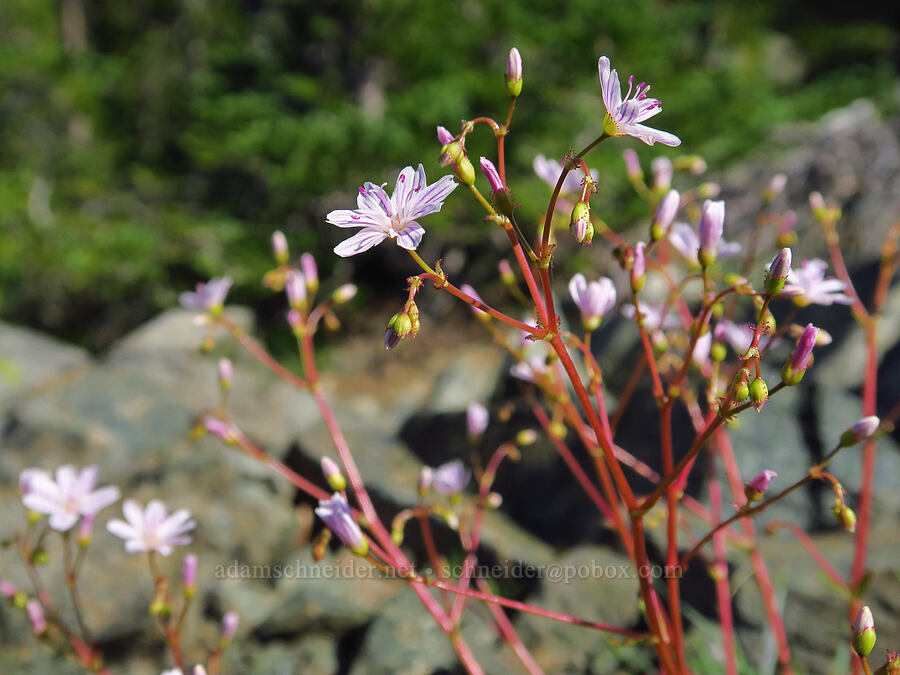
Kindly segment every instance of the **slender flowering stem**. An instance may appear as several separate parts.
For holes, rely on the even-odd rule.
[[[285,381],[300,389],[309,389],[309,384],[304,379],[291,372],[282,366],[258,343],[250,337],[236,324],[227,318],[223,316],[215,319],[224,327],[239,341],[241,345],[271,371]]]

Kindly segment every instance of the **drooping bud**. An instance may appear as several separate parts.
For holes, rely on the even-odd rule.
[[[750,371],[745,368],[738,370],[733,379],[731,389],[731,398],[736,403],[740,403],[749,397],[749,379],[751,375]]]
[[[638,293],[643,289],[646,279],[646,267],[644,251],[646,246],[645,242],[639,242],[634,246],[633,257],[633,262],[631,272],[631,287],[634,293]]]
[[[623,151],[623,157],[625,164],[628,177],[633,182],[639,181],[643,179],[643,172],[641,168],[639,159],[637,154],[634,150],[629,148]]]
[[[850,533],[856,533],[857,519],[855,512],[840,498],[836,498],[834,506],[834,514],[845,530]]]
[[[772,296],[777,295],[784,288],[787,277],[791,269],[792,253],[790,248],[783,248],[775,257],[769,267],[765,279],[765,289],[766,293]]]
[[[594,229],[590,217],[590,208],[589,203],[580,201],[575,204],[571,216],[570,229],[578,243],[587,245],[591,245]]]
[[[302,311],[305,306],[307,297],[307,285],[303,274],[297,270],[288,270],[285,280],[285,291],[288,298],[289,306],[296,311]]]
[[[271,241],[273,252],[276,262],[280,265],[286,264],[289,258],[289,247],[284,233],[280,231],[275,231],[272,235]]]
[[[475,174],[474,169],[465,151],[464,143],[464,139],[457,141],[451,139],[450,142],[443,145],[441,151],[441,164],[445,166],[453,164],[454,168],[454,174],[460,182],[466,185],[473,185],[475,180]],[[442,135],[439,127],[439,139]]]
[[[771,482],[779,474],[768,469],[761,472],[744,485],[746,499],[750,502],[759,501],[763,497]]]
[[[27,614],[32,627],[34,635],[41,635],[47,631],[47,624],[44,615],[42,606],[39,600],[32,599],[27,602],[26,609]]]
[[[321,466],[323,474],[331,489],[335,492],[343,492],[346,488],[346,480],[339,467],[331,458],[324,456],[321,461]]]
[[[466,415],[467,429],[467,433],[470,440],[475,441],[482,437],[488,425],[489,419],[489,414],[487,409],[482,405],[478,403],[472,403],[468,406]]]
[[[722,236],[724,223],[725,207],[724,201],[718,201],[706,200],[703,204],[699,226],[699,239],[700,245],[698,255],[698,260],[703,267],[707,267],[715,261],[718,251],[718,246]]]
[[[756,378],[749,384],[749,393],[750,399],[758,413],[765,404],[768,398],[768,390],[766,382],[761,378]]]
[[[351,283],[340,285],[332,294],[332,300],[338,305],[347,303],[355,297],[358,290],[356,285]]]
[[[223,391],[230,389],[233,377],[233,364],[228,358],[221,358],[218,363],[217,370],[219,386]]]
[[[819,329],[809,323],[805,328],[799,339],[793,352],[782,368],[782,381],[792,387],[800,382],[811,362],[812,352],[818,337]]]
[[[303,253],[300,258],[300,265],[305,281],[307,290],[310,296],[314,296],[319,287],[319,281],[317,267],[314,257],[309,253]]]
[[[651,226],[651,239],[654,241],[661,239],[665,236],[666,232],[673,222],[678,212],[680,204],[680,195],[678,191],[673,189],[668,192],[659,202]]]
[[[401,340],[411,333],[413,329],[413,323],[408,313],[404,311],[396,313],[389,321],[385,336],[385,350],[392,350]]]
[[[852,644],[855,652],[861,657],[865,657],[869,655],[875,646],[876,638],[873,616],[869,606],[863,606],[859,612],[852,628]]]
[[[521,93],[523,81],[523,69],[521,56],[517,48],[513,47],[509,52],[505,74],[506,82],[509,93],[514,98],[518,97]]]
[[[183,591],[186,598],[193,598],[196,593],[197,587],[197,582],[196,578],[198,565],[198,557],[194,554],[187,554],[182,561],[182,569]]]
[[[880,418],[876,416],[867,416],[854,423],[851,427],[844,432],[840,438],[840,447],[850,447],[867,440],[879,429],[881,422]]]

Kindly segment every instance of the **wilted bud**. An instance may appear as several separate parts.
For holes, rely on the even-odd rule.
[[[749,398],[758,412],[765,404],[768,398],[768,390],[767,385],[762,378],[756,378],[749,384]]]
[[[309,253],[303,253],[300,258],[300,267],[304,276],[307,290],[310,296],[314,296],[319,287],[319,281],[317,267],[314,257]]]
[[[637,153],[630,148],[623,151],[623,158],[625,163],[627,174],[630,180],[634,182],[639,181],[643,179],[643,174]]]
[[[590,245],[593,234],[593,229],[590,217],[590,208],[589,203],[580,201],[575,204],[571,216],[570,229],[578,243]]]
[[[852,642],[854,650],[860,657],[865,657],[869,655],[874,647],[876,640],[874,621],[872,613],[868,606],[863,606],[860,611],[852,627]]]
[[[792,254],[790,248],[783,248],[774,258],[768,269],[765,280],[765,289],[766,293],[773,296],[779,294],[784,287],[787,277],[791,270]]]
[[[699,243],[698,260],[703,267],[707,267],[713,263],[717,256],[718,246],[722,236],[724,224],[725,206],[724,201],[718,201],[706,200],[702,206],[701,217],[699,225]]]
[[[746,499],[750,502],[759,501],[763,497],[771,482],[779,474],[770,470],[764,470],[751,479],[744,487]]]
[[[358,290],[356,285],[351,283],[340,285],[332,294],[332,298],[335,304],[344,304],[353,299],[356,295]]]
[[[867,416],[854,423],[851,427],[844,432],[840,438],[840,447],[850,447],[869,439],[878,430],[881,423],[880,418],[876,416]]]
[[[272,235],[271,241],[273,252],[276,262],[280,265],[285,264],[289,258],[289,250],[286,238],[283,232],[279,231],[275,231]]]
[[[631,272],[631,288],[635,293],[639,293],[644,287],[646,279],[646,268],[644,252],[646,245],[644,242],[639,242],[634,246],[633,255],[633,262]]]
[[[233,377],[233,366],[231,361],[226,358],[221,358],[218,363],[217,372],[219,385],[222,390],[226,390],[230,389]]]
[[[321,459],[321,466],[323,474],[331,489],[336,492],[343,492],[346,488],[346,480],[337,464],[330,458],[326,456]]]
[[[508,57],[505,75],[507,87],[510,94],[513,98],[518,97],[521,93],[523,81],[523,75],[522,60],[519,52],[517,48],[513,47],[508,53]]]
[[[676,190],[670,190],[660,201],[657,207],[651,226],[651,239],[655,241],[663,238],[666,232],[674,220],[678,212],[680,204],[680,193]]]
[[[472,403],[468,406],[466,415],[467,429],[467,433],[470,440],[477,440],[481,438],[485,432],[489,422],[489,414],[487,409],[482,405],[478,403]]]

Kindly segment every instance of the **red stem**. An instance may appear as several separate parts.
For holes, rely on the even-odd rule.
[[[737,664],[730,587],[728,577],[728,571],[724,533],[720,532],[714,536],[713,545],[715,559],[713,577],[715,582],[718,605],[719,619],[725,657],[726,675],[737,675],[738,671]],[[709,482],[709,492],[712,511],[716,519],[721,518],[722,497],[720,482],[712,477]]]

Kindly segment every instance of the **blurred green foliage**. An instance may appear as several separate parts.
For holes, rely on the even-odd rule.
[[[529,168],[535,152],[557,155],[596,136],[603,115],[595,59],[607,53],[621,74],[649,80],[666,111],[653,121],[682,137],[686,152],[704,154],[714,167],[751,151],[777,121],[814,117],[863,95],[887,103],[896,84],[897,6],[848,7],[836,2],[747,3],[737,0],[632,0],[628,2],[464,0],[448,4],[402,0],[134,0],[5,0],[0,6],[0,280],[4,318],[44,328],[97,349],[168,304],[198,279],[228,273],[236,278],[235,300],[256,302],[264,291],[257,280],[269,265],[268,236],[275,227],[286,231],[294,249],[318,253],[326,274],[335,261],[329,251],[342,233],[324,224],[323,213],[352,201],[354,188],[364,180],[394,182],[397,168],[422,161],[430,177],[439,174],[434,128],[480,114],[505,115],[504,65],[507,48],[518,45],[525,61],[525,86],[509,139],[510,178],[519,195],[545,195]],[[459,198],[430,222],[446,241],[469,247],[482,228],[477,211]],[[614,194],[624,182],[619,157],[623,144],[603,144],[590,165],[607,167],[604,192]],[[483,130],[469,146],[471,156],[492,153],[492,140]],[[658,150],[640,147],[646,161]]]

